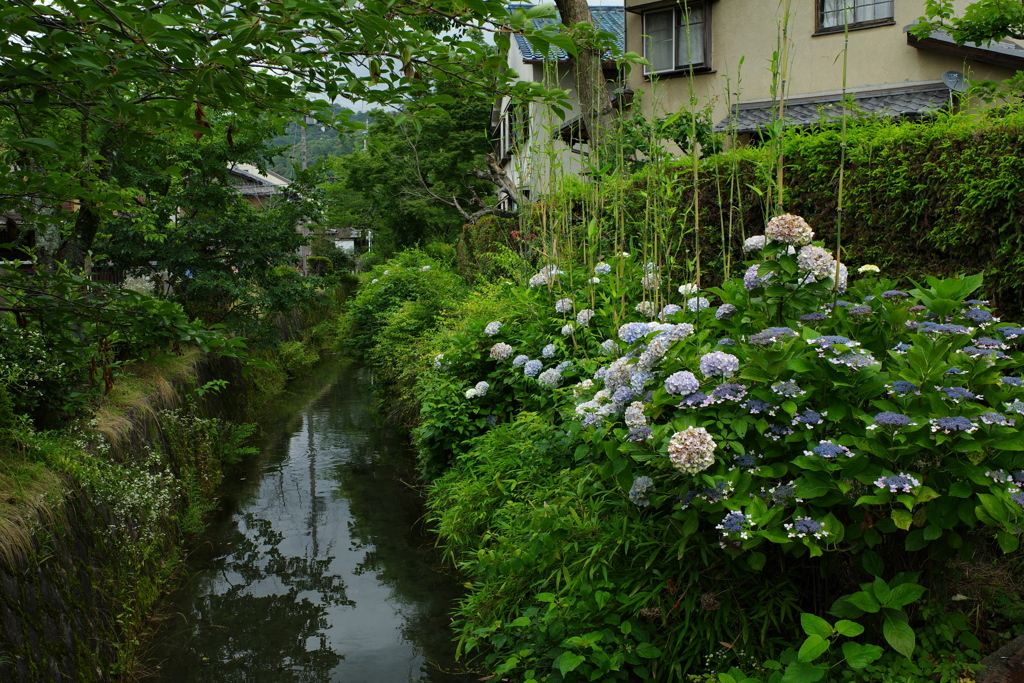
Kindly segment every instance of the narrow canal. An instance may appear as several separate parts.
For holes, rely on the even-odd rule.
[[[422,519],[425,510],[412,487],[415,466],[403,439],[378,424],[367,373],[341,363],[327,364],[275,405],[260,458],[241,479],[228,486],[220,515],[210,525],[201,548],[189,559],[188,583],[173,596],[163,630],[148,657],[153,680],[184,682],[296,682],[397,683],[409,681],[440,683],[474,680],[478,677],[457,673],[448,618],[459,590],[455,578],[445,573]]]

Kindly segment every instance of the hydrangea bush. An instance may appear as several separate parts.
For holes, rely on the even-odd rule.
[[[881,556],[900,548],[902,565],[922,567],[925,557],[939,560],[967,550],[974,530],[988,529],[1005,553],[1018,548],[1024,484],[1024,393],[1019,346],[1024,328],[998,320],[983,300],[970,298],[981,287],[981,276],[899,284],[876,277],[877,267],[864,267],[855,275],[819,242],[803,218],[788,215],[771,219],[765,235],[746,241],[746,273],[707,290],[690,283],[663,295],[656,268],[623,254],[607,258],[594,268],[546,264],[515,294],[524,305],[517,316],[468,333],[444,371],[461,377],[467,391],[480,381],[490,382],[486,405],[493,424],[523,409],[551,409],[577,443],[576,459],[599,463],[651,524],[670,524],[679,531],[673,552],[718,552],[756,572],[763,569],[771,549],[800,558],[833,553],[862,555],[876,582],[838,601],[831,612],[844,621],[804,628],[813,644],[788,663],[788,671],[807,668],[807,681],[819,680],[825,671],[813,662],[826,654],[860,670],[883,655],[881,647],[852,640],[865,629],[853,620],[876,620],[888,645],[909,658],[916,644],[905,607],[923,595],[916,571],[893,575],[886,583]]]

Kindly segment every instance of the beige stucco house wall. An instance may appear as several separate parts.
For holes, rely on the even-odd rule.
[[[729,117],[727,90],[731,90],[732,103],[747,109],[770,106],[772,98],[772,55],[778,50],[783,3],[778,0],[692,0],[684,5],[703,10],[705,20],[706,60],[691,77],[688,69],[651,76],[641,67],[633,67],[627,81],[647,114],[662,114],[690,107],[691,84],[702,105],[710,105],[714,122],[723,124]],[[909,44],[905,26],[916,24],[924,9],[924,0],[894,0],[889,6],[878,0],[883,18],[853,26],[849,33],[847,92],[912,93],[942,89],[942,73],[959,70],[970,79],[1002,80],[1011,76],[1016,68],[1024,68],[1024,49],[1011,42],[979,49],[957,49],[950,41],[932,40],[915,47]],[[824,2],[835,9],[839,0],[790,0],[787,97],[795,102],[824,103],[842,90],[844,36],[841,28],[823,29],[819,25]],[[626,50],[645,55],[644,14],[679,6],[673,1],[625,0]],[[862,5],[876,0],[848,0]],[[957,0],[961,8],[969,0]]]

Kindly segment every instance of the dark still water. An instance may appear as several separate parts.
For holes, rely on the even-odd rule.
[[[179,682],[300,682],[393,683],[412,681],[439,683],[474,680],[478,677],[457,674],[448,616],[460,589],[454,577],[443,572],[438,554],[422,524],[423,509],[415,492],[404,482],[413,482],[414,467],[403,439],[378,425],[367,375],[349,366],[329,363],[273,407],[280,423],[268,420],[263,453],[243,479],[229,486],[221,515],[209,527],[203,546],[189,559],[189,582],[173,596],[148,664],[156,680]]]

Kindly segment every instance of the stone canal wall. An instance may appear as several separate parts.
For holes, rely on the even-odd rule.
[[[70,439],[62,456],[72,463],[53,476],[53,484],[36,498],[33,509],[23,512],[18,547],[0,548],[0,682],[9,683],[114,681],[137,672],[139,650],[159,597],[175,577],[186,538],[202,529],[202,517],[214,504],[224,462],[237,454],[238,431],[222,417],[243,408],[247,392],[238,367],[224,361],[202,361],[190,377],[121,418],[115,434]],[[196,401],[195,388],[215,377],[232,379],[233,401],[210,394]]]

